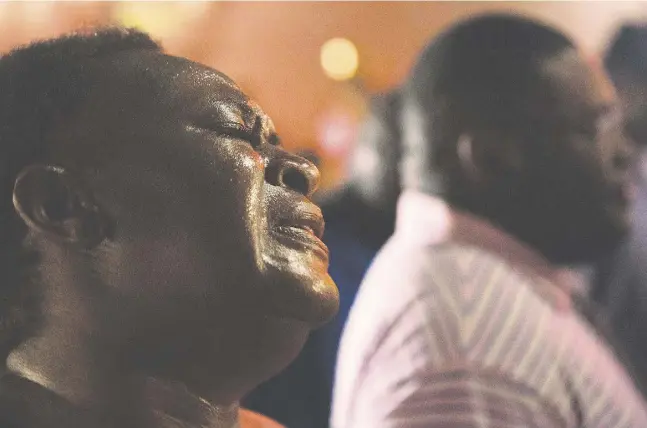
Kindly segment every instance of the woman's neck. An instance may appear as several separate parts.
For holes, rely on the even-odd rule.
[[[97,419],[108,422],[107,426],[155,428],[151,423],[152,413],[147,407],[145,382],[141,377],[129,375],[118,363],[118,359],[107,348],[102,350],[91,338],[79,329],[70,329],[50,325],[37,336],[24,342],[10,354],[7,360],[7,367],[10,372],[41,386],[70,403],[71,408],[78,408],[80,412],[96,415]]]
[[[147,382],[147,396],[150,406],[161,423],[160,427],[167,428],[167,425],[174,427],[199,428],[238,428],[238,416],[239,408],[238,403],[234,403],[222,405],[212,404],[189,391],[183,384],[153,378],[149,378]]]
[[[66,410],[77,408],[85,419],[88,414],[96,416],[97,421],[108,422],[100,426],[122,428],[238,428],[238,403],[220,405],[212,404],[192,393],[182,384],[139,375],[127,375],[115,365],[104,364],[103,358],[89,355],[87,346],[80,346],[78,340],[74,346],[66,345],[69,341],[59,335],[50,334],[29,340],[12,352],[7,361],[8,370],[14,374],[30,381],[57,395],[70,404]],[[58,336],[59,340],[45,339]]]

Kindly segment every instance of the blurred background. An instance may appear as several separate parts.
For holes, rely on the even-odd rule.
[[[96,25],[122,24],[146,30],[163,43],[169,53],[184,56],[219,69],[233,78],[270,113],[289,150],[315,153],[320,159],[324,188],[334,187],[344,176],[347,155],[353,143],[370,94],[386,90],[402,81],[418,52],[434,34],[458,19],[481,12],[499,10],[537,17],[562,29],[593,55],[605,48],[605,43],[622,22],[647,20],[647,3],[614,1],[548,2],[535,1],[521,2],[51,2],[0,2],[1,53],[34,39],[49,37],[78,28]]]

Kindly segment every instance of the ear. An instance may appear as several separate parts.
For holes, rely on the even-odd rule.
[[[57,241],[79,245],[85,248],[90,248],[100,243],[105,237],[105,228],[98,209],[91,201],[88,195],[78,184],[65,169],[59,167],[47,165],[31,165],[22,170],[15,181],[13,197],[14,206],[17,212],[28,227]]]
[[[526,163],[525,156],[521,142],[497,133],[480,131],[482,132],[467,132],[460,135],[456,145],[457,155],[461,169],[469,180],[481,184],[486,184],[509,178],[522,171]]]

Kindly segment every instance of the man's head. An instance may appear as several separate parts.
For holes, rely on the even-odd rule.
[[[647,146],[647,25],[624,25],[613,38],[604,58],[604,64],[616,88],[626,114],[627,132],[638,145],[642,147]]]
[[[388,93],[378,95],[372,99],[368,116],[364,123],[350,160],[349,181],[355,192],[366,204],[375,209],[385,213],[393,212],[401,189],[399,169],[401,142],[400,143],[399,92],[395,90]]]
[[[189,383],[206,390],[215,382],[235,394],[279,370],[296,355],[311,328],[329,319],[337,309],[337,291],[327,272],[327,251],[319,239],[323,225],[319,209],[309,201],[319,179],[317,168],[304,159],[284,152],[270,118],[227,77],[212,69],[181,58],[166,55],[146,35],[132,31],[108,30],[86,35],[76,35],[26,47],[0,59],[0,146],[2,163],[2,232],[15,234],[3,250],[3,256],[27,251],[39,254],[37,287],[44,296],[43,312],[56,311],[51,305],[65,305],[61,292],[78,296],[94,335],[118,348],[123,364],[132,364],[135,369]],[[12,261],[5,271],[16,272],[8,294],[20,289],[23,268]],[[11,337],[10,346],[22,337]]]
[[[494,15],[480,17],[458,24],[434,40],[421,55],[404,90],[403,100],[404,186],[443,196],[453,205],[486,218],[533,246],[554,262],[569,263],[590,260],[614,245],[627,231],[627,163],[630,147],[623,134],[623,123],[616,107],[613,90],[603,73],[590,67],[570,41],[560,33],[541,24],[519,17]]]

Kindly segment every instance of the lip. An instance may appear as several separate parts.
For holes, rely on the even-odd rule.
[[[329,255],[328,247],[322,241],[325,225],[323,218],[319,210],[301,208],[295,210],[288,216],[283,217],[277,221],[271,229],[271,233],[280,241],[286,245],[294,247],[295,245],[300,249],[308,249],[312,250],[322,258],[328,261]]]
[[[323,217],[320,213],[313,210],[305,209],[297,209],[289,216],[280,219],[277,223],[277,227],[282,228],[295,228],[307,231],[320,241],[323,236],[325,225]]]

